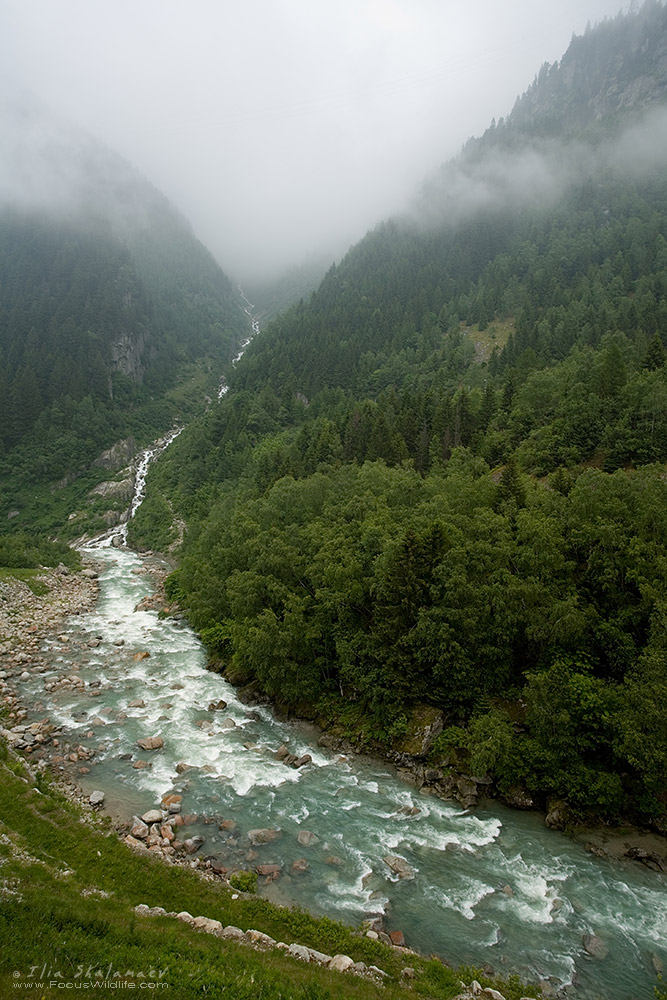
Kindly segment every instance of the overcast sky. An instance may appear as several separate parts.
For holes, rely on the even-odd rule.
[[[492,119],[506,115],[544,62],[559,60],[573,35],[631,5],[623,0],[265,0],[0,0],[0,56],[5,88],[25,86],[121,153],[178,206],[227,272],[243,281],[299,263],[312,252],[325,251],[332,259],[376,222],[405,205],[428,173],[457,152],[468,136],[481,134]]]

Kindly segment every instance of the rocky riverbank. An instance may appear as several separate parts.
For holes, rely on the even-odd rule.
[[[42,571],[37,578],[46,593],[36,595],[25,582],[10,577],[0,581],[0,703],[4,708],[6,737],[11,745],[42,766],[49,765],[56,775],[73,790],[88,772],[95,753],[93,746],[70,743],[48,717],[46,704],[38,703],[28,706],[21,703],[13,681],[51,670],[42,648],[45,640],[68,642],[60,632],[67,617],[92,611],[97,598],[97,568],[94,559],[88,559],[81,572],[73,572],[62,566]],[[398,748],[386,753],[379,746],[373,751],[394,765],[404,780],[420,789],[421,793],[456,800],[466,808],[472,808],[490,793],[490,781],[469,775],[455,766],[435,768],[427,763],[428,750],[442,728],[438,711],[428,706],[418,706],[410,722],[409,731]],[[574,831],[574,836],[594,854],[626,863],[634,862],[656,871],[667,871],[667,839],[653,832],[626,827],[618,830],[603,828]],[[165,565],[148,554],[140,572],[151,577],[153,591],[137,605],[137,610],[151,610],[181,618],[178,608],[167,601],[164,593]],[[331,731],[321,731],[319,745],[346,754],[359,752],[353,743]],[[554,803],[544,819],[548,826],[562,829],[567,814],[562,804]],[[83,683],[75,672],[65,670],[54,683],[58,686],[72,687]],[[44,717],[26,725],[25,720],[29,710],[45,713]],[[518,801],[506,803],[521,808],[530,808],[533,803],[520,796]],[[253,691],[240,692],[248,703],[255,700]],[[163,845],[171,855],[170,845]]]

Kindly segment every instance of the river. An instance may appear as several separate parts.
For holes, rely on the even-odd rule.
[[[512,811],[497,804],[472,811],[421,793],[381,762],[322,750],[312,729],[277,720],[268,707],[248,708],[221,676],[206,670],[206,652],[185,624],[135,608],[153,588],[147,560],[127,550],[108,547],[89,550],[101,567],[99,600],[93,613],[70,618],[61,634],[44,644],[49,668],[22,684],[24,703],[42,703],[39,713],[65,728],[61,740],[95,749],[90,772],[79,779],[86,790],[104,789],[109,810],[127,818],[154,806],[171,789],[183,796],[182,811],[199,817],[186,830],[206,839],[199,853],[231,868],[281,864],[281,877],[258,890],[273,899],[353,923],[382,912],[388,930],[402,929],[408,945],[456,963],[489,964],[499,972],[549,981],[555,989],[574,982],[564,995],[583,999],[628,1000],[652,997],[656,966],[667,965],[667,879],[632,862],[618,863],[592,856],[580,845],[545,828],[541,815]],[[292,753],[311,753],[312,763],[296,771],[274,756],[284,742]],[[86,687],[45,692],[44,685],[76,671]],[[273,842],[251,848],[246,832],[260,827],[281,831]],[[396,854],[412,867],[415,877],[399,879],[382,859]],[[584,935],[597,935],[606,957],[594,959],[583,948]],[[141,752],[135,742],[144,736],[163,736],[163,750]],[[318,838],[306,846],[296,840],[306,830]],[[307,870],[292,870],[293,862],[307,860]],[[221,698],[228,704],[223,710],[208,707]],[[152,766],[141,769],[132,767],[140,757]],[[178,775],[180,761],[194,766]]]

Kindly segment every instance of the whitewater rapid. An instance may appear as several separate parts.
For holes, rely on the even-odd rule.
[[[206,667],[205,650],[189,628],[151,610],[134,610],[153,589],[146,560],[125,549],[99,548],[89,551],[100,566],[100,595],[95,612],[70,619],[63,634],[44,645],[49,669],[25,682],[23,697],[64,728],[62,739],[94,750],[90,773],[80,777],[85,789],[102,788],[114,813],[127,817],[156,805],[168,790],[183,795],[182,812],[195,816],[187,835],[205,838],[199,853],[231,869],[278,863],[282,875],[259,890],[278,901],[354,923],[382,914],[388,929],[403,930],[408,945],[458,964],[490,965],[498,971],[549,982],[555,990],[570,984],[566,996],[620,1000],[651,996],[656,967],[667,962],[667,880],[661,875],[592,856],[579,845],[545,828],[541,816],[515,812],[497,805],[472,812],[418,791],[381,762],[337,754],[318,746],[315,730],[279,721],[267,706],[244,706],[234,688]],[[310,753],[313,762],[297,771],[275,758],[284,743],[293,754]],[[86,683],[83,689],[45,692],[44,685],[75,672]],[[400,879],[383,859],[397,855],[411,867],[414,877]],[[607,956],[597,961],[588,955],[583,944],[586,935],[597,935]],[[272,842],[252,847],[246,833],[263,828],[279,831]],[[161,735],[163,750],[140,751],[137,739]],[[296,837],[305,830],[318,838],[306,847]],[[193,766],[179,775],[179,762]],[[222,698],[225,709],[210,708]],[[132,766],[143,758],[147,768]]]

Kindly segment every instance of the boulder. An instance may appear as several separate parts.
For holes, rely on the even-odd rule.
[[[172,804],[180,804],[182,801],[182,795],[175,793],[168,793],[163,796],[161,801],[164,808],[168,808]]]
[[[389,931],[389,935],[392,945],[401,947],[405,947],[405,940],[403,932],[399,930]]]
[[[255,870],[258,875],[265,876],[274,877],[278,876],[281,870],[281,865],[277,864],[264,864],[256,866]]]
[[[191,925],[195,924],[194,923],[194,919],[191,914],[187,911],[182,911],[176,914],[176,919]]]
[[[339,972],[345,972],[354,964],[353,960],[348,956],[343,954],[336,954],[331,960],[329,964],[329,968]]]
[[[141,839],[145,839],[149,833],[149,826],[138,817],[134,815],[132,825],[130,831],[131,836]]]
[[[413,878],[416,873],[414,868],[404,859],[398,856],[392,855],[386,855],[383,860],[390,870],[400,878]]]
[[[294,943],[289,945],[288,952],[291,956],[308,963],[311,961],[310,951],[306,946]]]
[[[143,699],[135,699],[128,703],[128,708],[145,708],[145,703]]]
[[[328,966],[332,960],[332,956],[323,953],[309,947],[310,962],[323,966]]]
[[[162,737],[156,736],[158,737],[147,737],[137,740],[137,745],[142,749],[146,751],[151,750],[155,750],[163,748],[164,742]]]
[[[154,823],[160,823],[162,820],[162,811],[158,809],[153,809],[148,811],[142,815],[141,820],[146,824],[150,825]]]
[[[205,841],[204,837],[200,835],[190,838],[183,841],[183,846],[186,853],[195,853],[202,846]]]
[[[130,835],[128,835],[124,838],[124,842],[129,846],[135,848],[144,848],[145,846],[141,841]]]
[[[309,862],[304,858],[299,858],[294,861],[291,867],[291,871],[294,873],[302,873],[308,871],[309,867]]]
[[[278,750],[275,755],[276,759],[281,760],[285,759],[289,754],[288,748],[283,744]]]
[[[208,707],[208,711],[212,711],[223,710],[227,707],[227,702],[221,699],[216,702],[209,703]]]
[[[297,835],[297,842],[302,846],[312,846],[320,842],[320,838],[312,832],[307,830],[300,830]]]
[[[269,843],[276,839],[281,835],[281,831],[273,829],[261,828],[263,829],[253,829],[248,831],[247,836],[253,846],[256,846]]]
[[[545,824],[548,828],[556,830],[564,830],[570,821],[570,811],[568,805],[564,801],[558,800],[550,800],[548,804],[545,820]]]
[[[252,944],[257,947],[266,948],[273,948],[276,944],[276,940],[266,934],[255,929],[248,929],[245,935],[246,939]]]
[[[594,934],[584,934],[582,940],[585,951],[592,957],[599,960],[606,958],[608,954],[608,948],[604,941],[598,936]]]
[[[104,801],[105,797],[105,792],[100,790],[96,790],[91,793],[89,797],[89,801],[90,805],[94,807],[101,806]]]
[[[223,931],[223,926],[220,921],[203,916],[199,916],[193,919],[193,926],[197,929],[205,931],[206,933],[215,934],[219,934]]]
[[[312,762],[312,756],[306,753],[298,757],[293,761],[291,766],[295,768],[299,768],[304,766],[307,764]]]
[[[239,940],[244,939],[244,932],[239,928],[233,925],[226,925],[220,934],[221,938]]]

